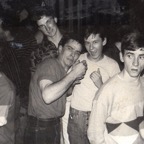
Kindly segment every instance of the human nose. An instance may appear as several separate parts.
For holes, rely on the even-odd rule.
[[[140,65],[139,64],[139,62],[138,57],[135,57],[133,61],[133,65],[136,66]]]
[[[73,50],[71,53],[72,58],[73,57],[75,56],[75,52]]]
[[[91,43],[90,42],[89,47],[90,50],[93,49],[93,44]]]

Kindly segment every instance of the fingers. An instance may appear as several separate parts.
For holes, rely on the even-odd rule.
[[[100,69],[98,67],[97,72],[97,73],[101,75],[100,73]]]
[[[83,65],[87,67],[87,65],[86,60],[82,60],[84,61],[80,61],[84,64]]]
[[[80,60],[78,60],[74,63],[76,64],[80,63]]]
[[[96,71],[92,72],[90,76],[93,77],[101,77],[101,74],[99,69]]]

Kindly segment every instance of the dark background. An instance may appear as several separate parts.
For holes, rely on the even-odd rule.
[[[9,19],[14,22],[16,23],[16,17],[17,13],[23,9],[25,9],[28,11],[32,9],[35,5],[48,5],[53,7],[54,8],[58,18],[59,26],[66,28],[67,28],[68,31],[72,31],[77,30],[75,31],[81,32],[83,29],[85,25],[92,24],[99,24],[109,26],[118,26],[127,24],[137,28],[141,30],[142,31],[144,31],[143,23],[144,23],[143,13],[144,7],[144,0],[0,0],[0,16]]]

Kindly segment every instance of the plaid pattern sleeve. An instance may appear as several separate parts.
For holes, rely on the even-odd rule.
[[[53,43],[50,41],[49,41],[45,38],[43,41],[36,50],[31,53],[31,67],[30,69],[32,73],[35,72],[36,68],[37,65],[46,58],[52,57],[56,57],[58,52],[58,50],[54,43]]]

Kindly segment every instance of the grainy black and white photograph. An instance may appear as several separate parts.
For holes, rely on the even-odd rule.
[[[0,0],[0,144],[144,144],[144,11],[144,0]]]

